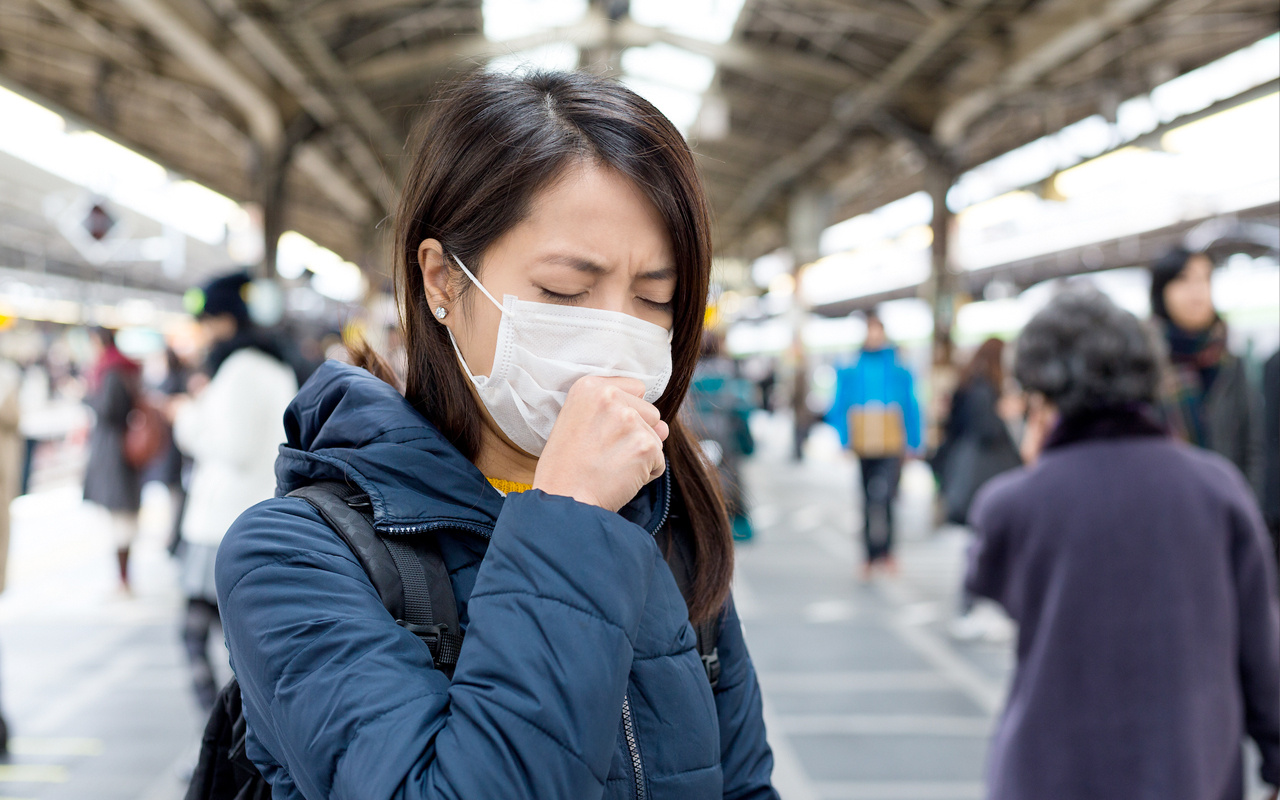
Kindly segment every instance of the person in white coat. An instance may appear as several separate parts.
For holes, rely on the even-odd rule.
[[[179,448],[193,459],[187,503],[181,522],[181,583],[188,600],[183,639],[191,666],[196,697],[206,710],[211,709],[218,690],[207,648],[209,633],[219,620],[213,572],[216,552],[228,527],[246,509],[273,496],[275,485],[274,466],[278,445],[284,441],[283,414],[298,389],[295,371],[288,364],[277,341],[251,323],[244,296],[251,281],[247,273],[238,273],[218,278],[199,290],[195,312],[212,344],[205,374],[192,380],[190,397],[174,401],[174,438]]]

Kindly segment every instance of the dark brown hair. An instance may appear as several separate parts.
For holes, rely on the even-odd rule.
[[[994,337],[990,337],[981,344],[960,374],[959,385],[966,386],[972,383],[974,379],[980,377],[986,379],[998,395],[1002,392],[1004,380],[1003,356],[1005,345],[1003,341]]]
[[[689,617],[696,622],[716,615],[727,598],[733,557],[729,526],[718,484],[704,463],[699,446],[678,415],[699,355],[711,263],[710,213],[694,160],[680,133],[653,105],[614,81],[581,73],[537,73],[522,77],[477,73],[446,90],[433,104],[410,144],[413,159],[397,211],[394,240],[397,281],[408,360],[405,398],[473,462],[481,441],[481,417],[443,325],[431,316],[416,253],[422,241],[433,238],[480,276],[486,251],[498,238],[526,218],[536,195],[576,165],[587,161],[610,168],[631,180],[658,210],[671,242],[678,276],[673,304],[672,376],[665,391],[655,404],[671,428],[664,449],[687,512],[695,554]],[[468,283],[446,257],[453,284],[464,294]],[[357,363],[372,364],[368,348],[356,348]]]

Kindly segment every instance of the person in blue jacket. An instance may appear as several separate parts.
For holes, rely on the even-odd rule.
[[[648,800],[775,799],[760,691],[731,598],[732,542],[716,479],[677,415],[698,359],[710,269],[710,218],[693,159],[679,132],[652,105],[615,82],[582,74],[542,73],[521,77],[479,73],[440,96],[416,139],[396,219],[395,248],[409,369],[402,390],[376,376],[393,374],[365,347],[356,354],[361,367],[328,362],[309,379],[286,413],[276,497],[249,509],[229,529],[216,560],[218,597],[247,725],[246,751],[281,800],[644,798]],[[436,668],[423,641],[392,619],[355,556],[306,501],[283,496],[300,486],[336,478],[369,495],[376,527],[386,534],[431,532],[438,537],[465,637],[452,679]],[[696,648],[694,624],[718,618],[719,680],[713,689]]]
[[[893,503],[897,494],[904,458],[919,453],[921,442],[921,421],[911,373],[899,363],[896,349],[888,340],[882,320],[873,310],[866,315],[866,337],[857,361],[837,369],[835,394],[826,421],[835,428],[844,446],[852,451],[859,461],[864,515],[863,534],[865,550],[863,578],[869,578],[874,567],[881,566],[892,574],[898,570],[893,555],[894,534]]]

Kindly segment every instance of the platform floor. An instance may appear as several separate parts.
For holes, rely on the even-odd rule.
[[[830,429],[817,429],[800,464],[789,460],[788,422],[761,415],[753,421],[760,445],[744,471],[758,535],[738,549],[735,595],[764,691],[768,729],[776,758],[775,782],[785,800],[964,800],[982,797],[985,751],[994,716],[1001,704],[1011,665],[1010,627],[991,611],[986,639],[961,643],[948,636],[967,537],[961,529],[933,529],[931,478],[924,464],[907,465],[899,505],[899,577],[859,581],[854,465],[839,449]],[[9,589],[0,598],[0,694],[15,737],[11,761],[0,765],[0,800],[175,800],[182,797],[203,721],[191,694],[178,635],[181,603],[173,565],[164,551],[169,498],[161,486],[148,486],[135,562],[135,597],[116,594],[113,546],[100,513],[81,504],[73,470],[64,469],[15,503]]]

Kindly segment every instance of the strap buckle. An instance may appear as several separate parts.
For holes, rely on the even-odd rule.
[[[443,635],[449,632],[448,624],[428,624],[412,623],[398,618],[395,623],[417,636],[435,653]]]
[[[709,654],[701,654],[700,657],[707,675],[708,680],[713,690],[717,687],[721,670],[718,648],[713,648]]]

